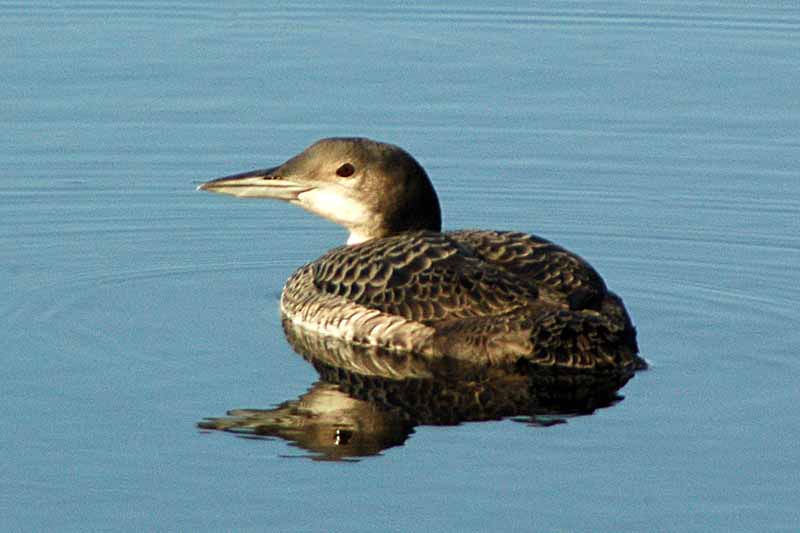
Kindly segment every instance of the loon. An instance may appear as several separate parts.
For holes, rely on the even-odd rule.
[[[601,276],[581,257],[541,237],[519,232],[484,230],[441,231],[441,213],[438,198],[426,171],[408,152],[394,145],[363,138],[327,138],[316,142],[281,165],[220,178],[202,184],[197,189],[247,198],[271,198],[289,202],[345,227],[350,232],[346,243],[299,269],[286,281],[279,304],[284,320],[313,333],[396,351],[412,352],[423,357],[458,360],[487,367],[524,365],[585,370],[635,370],[647,367],[638,354],[635,329],[621,299],[607,288]]]

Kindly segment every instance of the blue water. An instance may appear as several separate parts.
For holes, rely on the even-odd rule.
[[[100,3],[0,2],[0,276],[0,342],[3,346],[0,514],[8,530],[329,530],[794,531],[800,524],[800,424],[797,416],[800,277],[800,9],[794,1],[764,5],[712,1],[519,4],[361,5],[229,3]],[[284,341],[277,308],[280,288],[293,269],[345,240],[345,232],[292,206],[195,193],[196,184],[213,177],[278,164],[319,137],[363,135],[400,144],[427,168],[441,196],[445,226],[520,229],[556,240],[590,260],[627,303],[651,368],[626,384],[620,404],[547,428],[508,421],[418,427],[404,444],[356,462],[318,462],[281,439],[253,440],[196,429],[197,421],[238,407],[267,408],[302,395],[318,376]]]

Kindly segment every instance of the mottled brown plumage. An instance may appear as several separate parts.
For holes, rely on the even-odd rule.
[[[465,231],[446,233],[422,231],[404,233],[334,250],[300,269],[288,281],[282,294],[281,309],[288,318],[315,330],[332,333],[356,342],[407,349],[434,357],[445,356],[485,361],[489,364],[512,364],[522,360],[538,365],[589,368],[639,366],[634,329],[619,299],[607,290],[600,276],[582,259],[545,240],[523,234],[507,232]],[[380,329],[394,316],[408,321],[395,332]]]

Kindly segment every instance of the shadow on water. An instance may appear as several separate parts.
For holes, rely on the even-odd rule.
[[[624,398],[617,393],[635,373],[633,369],[606,371],[551,370],[522,365],[489,368],[452,359],[429,359],[410,353],[393,352],[378,348],[351,344],[334,338],[315,335],[284,321],[283,326],[287,339],[295,351],[314,366],[321,379],[297,399],[284,402],[273,409],[233,409],[224,417],[206,418],[197,425],[202,429],[227,431],[249,438],[281,438],[309,452],[311,458],[319,460],[342,460],[375,455],[388,448],[402,445],[417,425],[454,425],[462,422],[497,420],[510,417],[517,421],[540,427],[564,423],[566,417],[591,414],[597,409],[611,406]]]

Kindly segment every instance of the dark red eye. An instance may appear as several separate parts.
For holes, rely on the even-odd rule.
[[[350,163],[346,163],[337,168],[336,174],[341,177],[349,177],[353,175],[355,171],[355,167]]]

